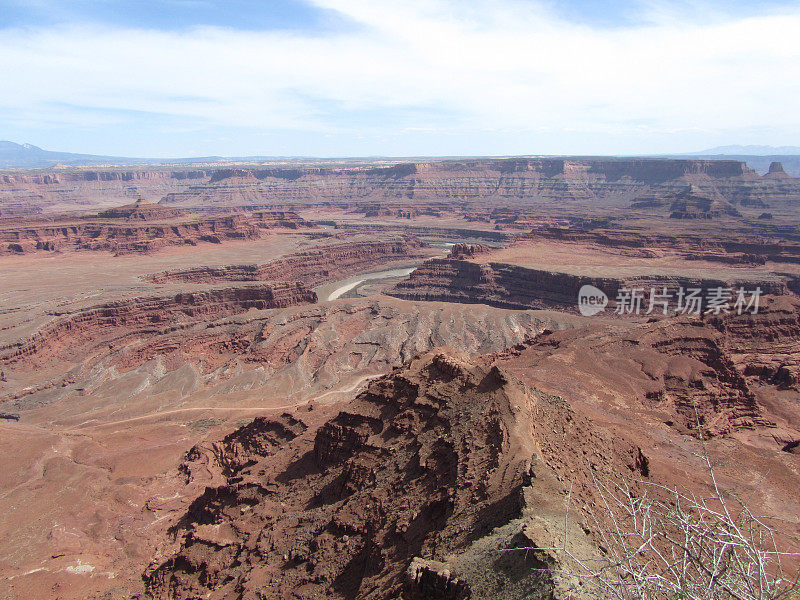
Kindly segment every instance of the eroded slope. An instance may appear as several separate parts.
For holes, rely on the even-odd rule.
[[[286,434],[286,424],[255,422],[226,440],[242,439],[235,452],[223,449],[212,457],[199,448],[190,459],[206,456],[206,464],[217,462],[222,478],[193,504],[176,532],[182,549],[145,573],[151,598],[370,598],[479,598],[568,597],[575,580],[559,575],[562,555],[549,549],[509,555],[502,550],[516,546],[555,548],[568,536],[574,553],[597,557],[598,540],[586,512],[598,502],[596,479],[624,477],[702,491],[711,483],[700,452],[709,452],[721,486],[747,498],[751,508],[778,520],[784,533],[798,533],[798,459],[790,440],[800,440],[797,405],[776,412],[763,387],[786,387],[785,379],[770,380],[748,366],[766,362],[777,346],[795,357],[799,336],[797,299],[775,298],[757,316],[731,315],[711,321],[681,317],[633,326],[598,326],[585,330],[548,333],[510,349],[472,360],[447,350],[422,354],[373,383],[336,416],[321,425]],[[281,442],[250,444],[253,435],[273,440],[282,431]],[[749,319],[761,321],[756,335],[745,334]],[[572,520],[565,519],[565,495],[573,505]]]

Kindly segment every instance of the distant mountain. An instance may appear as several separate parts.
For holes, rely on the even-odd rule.
[[[214,156],[179,158],[137,158],[48,151],[30,144],[20,144],[9,141],[0,141],[0,169],[31,169],[52,167],[56,165],[77,166],[95,166],[99,165],[122,166],[139,166],[173,164],[199,164],[230,163],[260,161],[274,161],[279,160],[291,162],[307,162],[310,157],[262,156],[226,157]],[[310,159],[323,161],[332,159]]]
[[[0,141],[0,168],[45,168],[60,164],[73,166],[82,165],[99,165],[104,164],[127,165],[135,165],[152,164],[159,161],[147,159],[128,158],[48,151],[30,144],[20,144],[8,141]]]
[[[757,156],[800,155],[800,146],[783,146],[779,147],[762,145],[730,145],[728,146],[721,146],[694,153],[691,153],[695,155],[716,155]]]

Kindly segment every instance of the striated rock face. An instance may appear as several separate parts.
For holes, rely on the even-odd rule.
[[[268,201],[285,202],[355,199],[382,200],[409,198],[428,200],[484,198],[535,198],[547,200],[584,200],[622,196],[650,186],[660,186],[676,180],[699,179],[712,188],[720,181],[732,178],[761,179],[742,163],[734,161],[637,159],[525,159],[510,159],[413,163],[382,167],[315,168],[283,169],[270,168],[217,170],[208,182],[168,195],[162,202],[169,204],[250,204]],[[374,216],[413,216],[413,209],[384,209],[369,209]]]
[[[38,251],[71,250],[89,250],[110,251],[119,254],[150,252],[169,246],[180,245],[195,245],[199,242],[220,243],[227,240],[255,239],[277,228],[306,228],[314,226],[291,211],[258,212],[247,215],[234,215],[204,218],[188,218],[163,221],[169,214],[181,214],[174,209],[155,206],[145,207],[140,203],[101,213],[105,221],[78,221],[48,222],[21,227],[17,226],[3,227],[0,223],[0,252],[19,253]]]
[[[181,180],[199,179],[207,176],[207,172],[202,170],[189,169],[178,171],[156,170],[94,170],[76,169],[67,171],[0,174],[0,184],[28,184],[51,185],[85,182],[131,182],[168,180],[172,179]]]
[[[149,331],[153,333],[162,330],[179,329],[207,320],[240,313],[253,309],[262,310],[317,302],[316,294],[299,283],[278,283],[270,285],[263,284],[180,293],[173,296],[153,296],[120,301],[89,308],[75,312],[56,314],[53,322],[29,338],[0,348],[0,363],[7,364],[33,357],[43,359],[57,352],[68,353],[90,340],[94,344],[127,335],[134,331]]]
[[[793,296],[766,297],[757,314],[708,316],[704,319],[681,317],[636,326],[624,332],[600,329],[589,332],[562,331],[541,337],[527,344],[524,350],[510,352],[507,367],[529,381],[552,393],[587,394],[595,396],[597,402],[619,405],[619,409],[650,422],[665,423],[683,433],[697,434],[699,427],[705,436],[715,436],[772,425],[772,417],[757,400],[755,387],[766,384],[774,389],[797,389],[798,362],[800,358],[800,299]],[[570,382],[581,382],[579,391],[571,383],[558,381],[556,373],[570,372]]]
[[[612,248],[631,249],[639,249],[646,253],[649,248],[663,248],[678,252],[688,259],[706,253],[714,253],[717,261],[726,255],[733,256],[744,254],[775,262],[800,263],[800,244],[793,234],[790,238],[755,236],[751,234],[744,234],[737,236],[704,236],[692,233],[672,235],[652,232],[629,231],[621,230],[550,227],[543,227],[517,237],[521,240],[547,240],[596,244]]]
[[[487,252],[491,250],[489,247],[481,244],[472,245],[464,243],[455,243],[452,248],[449,257],[454,259],[463,258],[472,258],[479,254]]]
[[[162,283],[171,281],[194,282],[243,281],[302,281],[310,287],[326,281],[333,280],[376,266],[383,265],[388,262],[419,258],[425,255],[420,251],[428,245],[415,237],[405,236],[399,238],[369,242],[348,242],[323,246],[319,248],[289,255],[260,265],[234,265],[222,267],[204,267],[164,272],[152,276],[153,282]]]
[[[752,428],[756,425],[768,425],[742,372],[738,370],[724,341],[707,328],[697,323],[687,325],[677,324],[673,326],[658,328],[644,337],[635,351],[640,355],[646,355],[648,345],[655,351],[668,356],[668,368],[662,372],[650,372],[656,376],[655,380],[664,388],[646,392],[646,402],[656,409],[676,413],[675,425],[684,431],[697,431],[699,427],[704,435],[711,436],[725,434],[737,429]]]
[[[280,450],[270,446],[219,487],[207,489],[185,517],[181,551],[146,573],[148,596],[154,598],[198,598],[213,592],[217,597],[274,599],[349,598],[372,599],[408,598],[466,599],[552,598],[558,586],[547,569],[556,562],[543,550],[503,558],[499,549],[534,543],[523,519],[535,487],[559,486],[557,475],[586,460],[579,446],[592,443],[591,460],[602,473],[636,468],[636,447],[597,431],[558,400],[530,390],[497,366],[482,366],[454,353],[428,352],[373,383],[340,413],[317,430],[284,442]],[[542,515],[552,507],[541,497],[536,507]],[[575,496],[585,492],[585,480],[575,480]],[[254,424],[241,429],[235,436],[265,426]],[[573,448],[566,452],[556,449],[564,444]]]
[[[487,199],[530,200],[555,205],[571,202],[627,205],[634,198],[650,194],[660,197],[682,191],[689,183],[716,200],[724,199],[741,206],[794,202],[800,189],[800,181],[776,172],[762,178],[740,161],[613,158],[591,159],[517,158],[481,160],[446,160],[389,165],[319,166],[307,165],[295,167],[275,166],[207,169],[99,171],[82,170],[0,175],[0,213],[21,214],[38,206],[51,213],[69,207],[107,206],[110,199],[129,202],[139,197],[175,206],[208,207],[310,204],[328,202],[368,201],[363,211],[372,217],[415,217],[420,214],[441,215],[439,208],[388,205],[402,198],[425,202]]]
[[[670,291],[680,287],[709,289],[719,287],[744,287],[752,290],[757,284],[765,294],[788,294],[785,283],[776,278],[771,280],[742,282],[705,279],[701,280],[666,276],[656,276],[621,278],[602,278],[582,276],[493,262],[484,264],[467,260],[453,259],[431,259],[418,268],[406,279],[395,286],[389,294],[405,299],[470,303],[481,303],[504,308],[556,308],[564,310],[576,310],[579,290],[584,285],[592,285],[604,291],[610,298],[609,306],[613,309],[618,291],[622,288],[660,289],[666,286]]]
[[[175,171],[147,169],[135,170],[50,170],[42,172],[0,173],[0,211],[4,212],[8,206],[15,207],[19,215],[29,211],[55,213],[65,210],[82,210],[88,212],[95,206],[106,207],[110,205],[132,202],[142,197],[150,201],[158,201],[167,193],[184,189],[193,183],[208,178],[207,171],[190,168]]]
[[[788,390],[800,391],[800,298],[787,296],[783,297],[766,298],[757,314],[709,316],[708,323],[719,330],[724,336],[726,346],[737,369],[747,376],[753,376],[766,383]]]

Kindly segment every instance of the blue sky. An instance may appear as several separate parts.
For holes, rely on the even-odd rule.
[[[728,144],[798,145],[800,141],[800,2],[687,1],[413,0],[206,1],[0,0],[0,138],[66,151],[138,156],[271,155],[338,156],[396,155],[625,154],[681,152]]]
[[[33,0],[0,0],[0,13],[5,27],[29,27],[50,26],[67,23],[94,23],[129,28],[151,28],[165,30],[185,30],[200,26],[214,26],[248,30],[297,30],[322,32],[334,30],[345,24],[336,12],[323,9],[300,1],[272,0],[249,1],[241,0],[210,1],[206,0],[135,0],[124,2],[112,0],[73,0],[69,1]]]

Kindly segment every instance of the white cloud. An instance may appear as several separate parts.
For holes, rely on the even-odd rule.
[[[336,34],[314,35],[297,32],[249,32],[212,28],[181,32],[68,26],[46,29],[0,31],[0,113],[21,115],[29,121],[93,122],[114,117],[93,117],[82,108],[160,113],[205,123],[267,130],[281,128],[321,132],[400,133],[407,127],[448,131],[588,131],[598,133],[665,134],[678,131],[721,131],[753,128],[800,131],[800,44],[800,11],[737,19],[709,19],[700,24],[688,23],[651,1],[646,24],[608,29],[566,22],[539,4],[509,0],[484,3],[449,0],[314,0],[319,7],[334,10],[363,26]],[[391,123],[392,115],[411,108],[419,115],[419,123]],[[362,111],[372,116],[359,126],[357,116]]]

